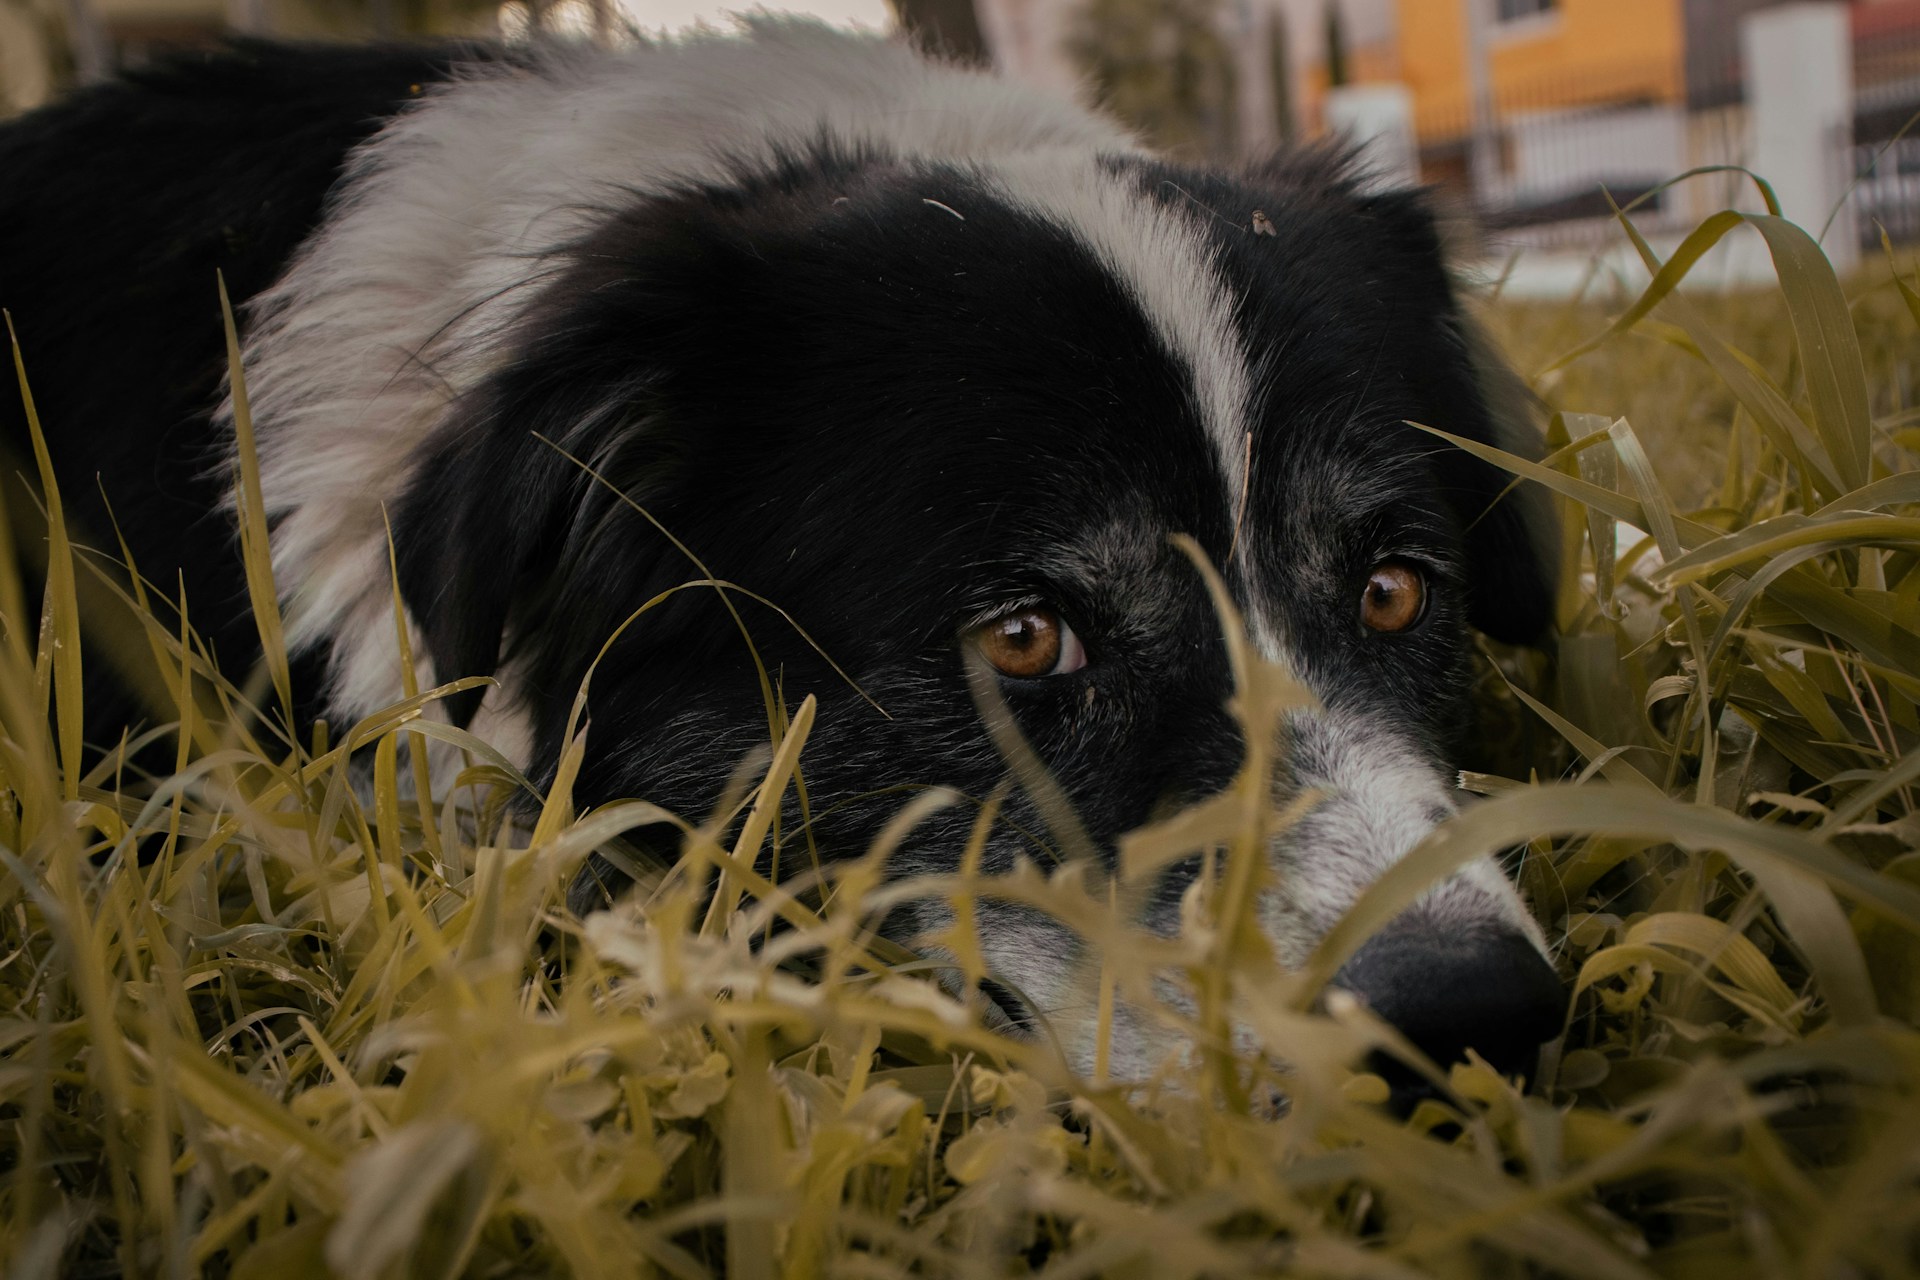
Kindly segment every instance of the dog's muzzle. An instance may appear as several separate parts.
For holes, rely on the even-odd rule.
[[[1532,940],[1520,932],[1497,926],[1444,929],[1415,912],[1399,918],[1362,946],[1337,973],[1332,984],[1353,994],[1444,1070],[1472,1049],[1503,1075],[1533,1075],[1540,1045],[1561,1032],[1567,1000],[1561,981]],[[1398,1094],[1417,1088],[1415,1075],[1399,1064],[1377,1054],[1368,1066],[1384,1075]]]

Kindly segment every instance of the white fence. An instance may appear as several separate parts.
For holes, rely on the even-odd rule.
[[[1590,247],[1617,240],[1611,207],[1640,201],[1635,221],[1652,236],[1679,234],[1728,203],[1754,212],[1764,207],[1749,179],[1723,173],[1662,190],[1662,184],[1686,171],[1712,166],[1742,166],[1769,180],[1787,216],[1819,236],[1838,269],[1847,270],[1884,230],[1897,243],[1920,239],[1920,31],[1861,32],[1845,5],[1800,3],[1742,12],[1721,41],[1731,58],[1696,59],[1687,74],[1697,79],[1730,72],[1736,79],[1689,85],[1685,103],[1613,102],[1568,82],[1535,86],[1534,101],[1510,87],[1479,126],[1463,117],[1452,130],[1425,119],[1419,167],[1424,180],[1452,187],[1475,206],[1496,247],[1547,249]],[[1413,134],[1411,114],[1394,119],[1380,96],[1365,112],[1340,113],[1337,98],[1328,115],[1362,140],[1379,133],[1397,141]],[[1757,262],[1736,267],[1735,278],[1765,267]],[[1581,107],[1539,105],[1585,99],[1595,104]]]

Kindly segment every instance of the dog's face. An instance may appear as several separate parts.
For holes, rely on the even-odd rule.
[[[581,243],[525,319],[516,358],[458,412],[395,518],[403,582],[440,675],[498,671],[543,760],[556,759],[572,695],[599,646],[643,603],[702,572],[612,490],[623,490],[713,572],[787,611],[732,597],[789,706],[811,692],[821,705],[805,761],[816,838],[827,851],[856,854],[916,785],[988,796],[1007,774],[969,690],[969,660],[982,669],[1102,850],[1158,813],[1221,789],[1244,757],[1220,625],[1198,571],[1170,539],[1189,534],[1223,572],[1262,654],[1289,667],[1321,703],[1287,725],[1282,792],[1311,785],[1326,795],[1272,850],[1278,874],[1262,915],[1281,961],[1297,964],[1363,889],[1449,812],[1472,626],[1517,641],[1545,632],[1551,590],[1525,513],[1498,498],[1505,479],[1407,422],[1500,443],[1488,371],[1456,306],[1431,220],[1412,196],[1361,194],[1335,161],[1311,157],[1229,178],[1129,159],[947,168],[866,155],[812,154],[719,186],[635,199]],[[676,593],[627,627],[593,675],[583,800],[642,795],[697,817],[768,728],[748,649],[718,592],[700,587]],[[1436,1052],[1545,1038],[1558,996],[1516,894],[1490,863],[1441,884],[1343,979],[1406,1026],[1425,1007]],[[1090,1018],[1068,975],[1076,939],[1033,913],[988,904],[982,942],[1000,977],[1068,1031]],[[922,827],[895,863],[907,872],[951,865],[973,816],[962,807]],[[1046,826],[1017,792],[988,849],[988,871],[1044,856],[1026,834]],[[1152,928],[1173,930],[1191,866],[1168,874],[1142,908]],[[1159,1050],[1149,1031],[1124,1019],[1117,1068],[1148,1071]],[[939,921],[932,906],[898,925],[908,935]],[[593,465],[609,488],[534,435]]]

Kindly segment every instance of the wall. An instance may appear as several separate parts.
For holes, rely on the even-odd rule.
[[[1682,0],[1561,0],[1555,12],[1514,23],[1491,23],[1488,40],[1490,72],[1497,106],[1536,110],[1613,101],[1672,102],[1684,94]],[[1472,117],[1464,5],[1471,0],[1398,0],[1399,71],[1415,96],[1416,126],[1423,140],[1464,134]]]
[[[1507,117],[1510,158],[1507,190],[1489,194],[1497,201],[1523,205],[1547,201],[1590,190],[1599,183],[1626,180],[1660,181],[1686,168],[1689,142],[1685,109],[1678,105],[1655,105],[1606,111],[1518,112]]]

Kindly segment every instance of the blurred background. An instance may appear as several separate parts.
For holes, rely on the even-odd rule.
[[[1643,200],[1639,223],[1657,244],[1671,243],[1707,213],[1730,204],[1760,208],[1746,179],[1726,172],[1655,191],[1663,181],[1700,166],[1746,165],[1775,181],[1789,216],[1816,231],[1843,271],[1887,236],[1896,244],[1920,241],[1920,92],[1920,0],[1057,0],[774,0],[770,7],[813,13],[832,23],[911,33],[949,56],[997,66],[1010,75],[1098,100],[1163,148],[1195,158],[1226,160],[1337,131],[1364,143],[1380,183],[1429,183],[1478,216],[1492,261],[1506,260],[1515,291],[1552,295],[1584,289],[1607,253],[1628,253],[1609,221],[1610,201]],[[0,114],[29,108],[72,86],[175,49],[210,45],[233,33],[323,40],[463,35],[624,41],[704,22],[724,27],[735,0],[0,0]],[[1715,256],[1726,279],[1768,274],[1758,252],[1742,255],[1737,238]]]

